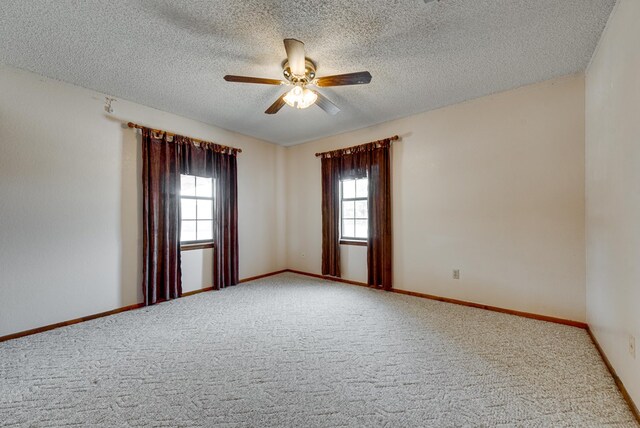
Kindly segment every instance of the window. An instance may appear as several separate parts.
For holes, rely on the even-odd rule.
[[[366,241],[368,234],[368,178],[354,179],[342,180],[340,184],[340,189],[341,207],[340,211],[341,223],[341,230],[340,234],[341,240],[352,241]]]
[[[213,237],[213,204],[214,194],[212,178],[207,178],[188,175],[181,175],[181,215],[182,219],[181,230],[181,244],[212,243]]]

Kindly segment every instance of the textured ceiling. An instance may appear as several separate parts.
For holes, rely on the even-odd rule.
[[[584,70],[616,0],[403,0],[278,1],[260,0],[217,1],[67,0],[2,0],[0,11],[0,62],[276,143],[290,145],[359,128],[554,77]],[[262,113],[283,91],[283,87],[229,83],[221,79],[226,73],[281,79],[281,63],[285,56],[282,39],[290,37],[305,41],[307,55],[318,63],[318,76],[367,70],[374,76],[370,85],[320,89],[343,111],[332,117],[315,106],[303,111],[285,107],[275,116]]]

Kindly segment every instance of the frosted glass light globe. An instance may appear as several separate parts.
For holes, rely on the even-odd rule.
[[[287,105],[296,108],[300,109],[304,109],[314,104],[317,99],[317,95],[315,92],[300,86],[296,86],[287,93],[283,99]]]

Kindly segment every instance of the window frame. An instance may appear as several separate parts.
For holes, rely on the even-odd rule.
[[[367,237],[363,238],[343,236],[343,224],[344,220],[354,220],[354,234],[355,232],[355,220],[369,220],[369,200],[368,196],[362,197],[344,198],[344,181],[356,181],[356,195],[357,193],[357,180],[367,180],[367,189],[369,185],[368,176],[363,177],[357,177],[340,179],[339,182],[340,187],[339,192],[339,199],[340,203],[339,208],[339,244],[345,245],[366,246],[368,245],[369,231],[367,227]],[[366,201],[367,205],[367,218],[361,218],[356,216],[354,206],[354,218],[343,218],[343,202],[354,202],[358,201]]]
[[[182,180],[182,176],[194,177],[196,178],[195,182],[197,183],[197,178],[206,179],[211,179],[211,197],[199,196],[182,195],[182,183],[180,187],[180,206],[182,206],[182,200],[185,199],[195,200],[197,205],[197,200],[202,200],[211,201],[212,207],[211,217],[212,229],[213,230],[215,223],[214,213],[215,209],[215,191],[214,178],[210,177],[203,177],[190,174],[180,174]],[[214,246],[213,236],[211,239],[180,241],[180,249],[184,251],[211,248],[215,247]],[[180,223],[179,227],[182,228],[182,223],[185,221],[191,221],[195,222],[196,229],[196,238],[197,236],[197,229],[198,221],[205,221],[210,219],[199,220],[196,207],[196,219],[183,219],[181,211],[180,218]]]

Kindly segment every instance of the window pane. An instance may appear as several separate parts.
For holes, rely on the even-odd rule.
[[[369,179],[366,178],[362,179],[358,179],[356,182],[356,197],[361,198],[368,197],[368,180]]]
[[[195,221],[183,220],[181,230],[181,241],[196,241],[196,226]]]
[[[210,200],[197,200],[197,217],[199,220],[208,219],[212,219],[212,201]]]
[[[196,196],[203,197],[212,197],[212,179],[210,178],[196,177]]]
[[[213,236],[212,233],[212,228],[213,222],[210,220],[200,221],[200,219],[197,223],[197,240],[211,240]]]
[[[355,235],[355,229],[354,220],[343,220],[342,223],[342,236],[345,237],[354,237]]]
[[[357,214],[353,217],[364,219],[368,218],[368,208],[367,210],[368,202],[366,201],[355,201],[355,214]]]
[[[355,180],[343,180],[342,183],[342,197],[343,199],[354,198],[355,196]]]
[[[368,234],[368,220],[355,220],[355,235],[353,235],[357,238],[367,238]]]
[[[195,196],[195,176],[183,175],[181,175],[181,195],[184,196]]]
[[[355,202],[353,201],[343,201],[342,204],[342,218],[354,218],[355,216]]]
[[[190,199],[181,199],[181,211],[182,219],[196,219],[196,200]]]

